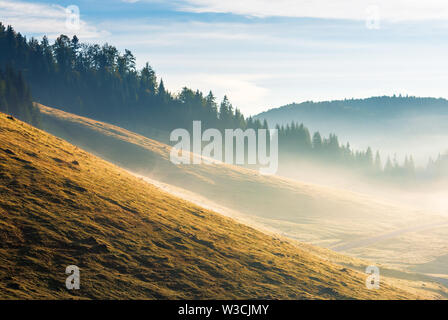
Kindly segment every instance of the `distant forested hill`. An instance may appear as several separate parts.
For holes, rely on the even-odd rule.
[[[316,102],[311,101],[300,103],[294,103],[260,113],[256,118],[263,119],[265,118],[272,122],[280,124],[288,123],[293,119],[313,122],[326,121],[330,119],[343,122],[354,121],[368,122],[377,119],[390,119],[400,117],[420,116],[426,114],[448,115],[448,100],[444,99],[395,96],[383,96],[364,99],[350,99],[330,101]]]
[[[419,163],[425,163],[429,157],[437,158],[438,154],[448,150],[448,99],[424,98],[405,96],[382,96],[363,99],[351,99],[332,101],[295,103],[261,113],[253,118],[263,121],[265,118],[272,127],[277,124],[284,125],[293,121],[306,124],[311,130],[319,130],[322,134],[337,133],[341,141],[350,141],[352,147],[362,149],[369,146],[391,156],[395,154],[402,159],[408,154],[413,154]]]

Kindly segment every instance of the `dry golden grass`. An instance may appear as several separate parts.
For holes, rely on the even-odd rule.
[[[337,249],[350,255],[388,265],[391,267],[410,270],[417,265],[430,262],[448,253],[448,237],[444,232],[434,233],[434,226],[448,226],[448,218],[430,213],[395,205],[364,195],[326,187],[304,183],[274,176],[262,176],[256,171],[229,165],[174,165],[169,160],[170,147],[166,145],[116,126],[39,105],[46,131],[65,139],[118,165],[161,182],[185,189],[210,200],[217,204],[251,217],[256,224],[271,228],[293,239],[331,249]],[[431,229],[410,233],[409,229],[432,225]],[[430,232],[429,236],[423,236],[421,232]]]
[[[349,299],[396,299],[417,297],[405,291],[383,283],[379,290],[366,290],[364,274],[325,261],[285,240],[273,237],[172,196],[112,165],[64,141],[17,120],[9,120],[5,114],[0,115],[0,297],[10,299],[85,298],[89,299],[222,298]],[[81,290],[69,292],[65,287],[65,267],[73,263],[81,268]]]

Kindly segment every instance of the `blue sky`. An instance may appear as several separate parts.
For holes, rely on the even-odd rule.
[[[22,1],[0,0],[0,21],[9,24],[28,36],[42,37],[46,33],[52,40],[59,34],[78,34],[82,42],[111,43],[123,51],[126,47],[135,53],[139,67],[148,61],[172,92],[178,92],[184,85],[205,92],[211,89],[220,99],[226,93],[234,105],[248,115],[292,102],[346,98],[399,93],[421,96],[447,97],[448,69],[448,4],[439,0],[388,0],[369,1],[359,0],[280,0],[276,1],[266,0],[184,0],[166,1],[156,0],[124,1],[120,0],[80,1]],[[65,7],[75,4],[80,9],[81,27],[76,31],[67,29]]]

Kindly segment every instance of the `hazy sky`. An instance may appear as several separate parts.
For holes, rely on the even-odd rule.
[[[127,48],[135,53],[139,67],[148,61],[172,92],[178,92],[183,85],[206,92],[211,89],[219,98],[227,93],[231,101],[247,115],[292,102],[346,98],[399,93],[421,96],[448,97],[448,2],[437,0],[381,0],[375,1],[353,0],[245,0],[176,0],[172,1],[150,0],[10,1],[0,0],[0,20],[28,36],[40,37],[45,33],[53,40],[60,32],[69,35],[76,33],[82,41],[100,43],[108,42],[123,50]],[[65,7],[75,5],[80,9],[81,27],[77,31],[67,28]]]

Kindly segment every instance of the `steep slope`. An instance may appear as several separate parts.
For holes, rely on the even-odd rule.
[[[286,240],[270,236],[170,195],[114,166],[64,141],[0,113],[0,298],[102,298],[287,298],[291,299],[312,298],[350,298],[371,299],[412,298],[416,296],[383,283],[379,290],[366,290],[365,275],[324,261],[303,250]],[[69,292],[65,287],[65,267],[74,264],[81,268],[81,290]]]
[[[336,248],[353,255],[398,267],[409,267],[429,262],[446,253],[448,245],[448,218],[375,200],[368,196],[299,182],[273,176],[263,176],[254,171],[230,165],[173,165],[169,159],[170,147],[121,128],[40,105],[44,125],[46,130],[106,159],[128,169],[159,181],[180,187],[210,200],[219,205],[245,214],[255,222],[273,229],[292,238],[328,248]]]

